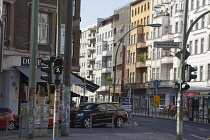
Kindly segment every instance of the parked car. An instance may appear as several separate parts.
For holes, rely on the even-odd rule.
[[[75,125],[81,125],[86,128],[90,128],[90,121],[91,123],[90,117],[92,114],[92,123],[93,125],[97,124],[101,124],[105,126],[109,123],[112,123],[112,115],[114,118],[114,123],[115,127],[119,127],[117,128],[123,127],[124,123],[127,122],[128,118],[128,115],[124,108],[118,103],[87,103],[87,104],[80,108],[80,109],[76,115],[76,117],[74,121]]]
[[[14,114],[10,108],[4,107],[0,107],[0,128],[6,128],[7,126],[7,120],[8,122],[8,129],[11,130],[15,129],[16,127],[16,123],[15,119]]]
[[[76,114],[78,109],[76,108],[70,108],[70,127],[74,127],[75,125],[73,121],[76,117],[76,115],[74,114]],[[54,112],[54,107],[51,106],[50,109],[49,119],[48,124],[48,128],[52,126],[53,126]],[[59,127],[58,125],[59,129],[61,127],[62,117],[62,110],[60,107],[59,112]]]

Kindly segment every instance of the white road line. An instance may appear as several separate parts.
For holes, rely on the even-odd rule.
[[[185,125],[183,126],[192,127],[189,125]]]
[[[198,129],[203,131],[207,131],[207,130],[202,128],[198,128]]]
[[[206,140],[207,139],[193,134],[188,134],[190,135],[197,138],[202,140]]]

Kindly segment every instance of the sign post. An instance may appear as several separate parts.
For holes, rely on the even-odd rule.
[[[159,99],[160,101],[160,96],[157,96],[157,90],[160,84],[160,81],[156,80],[153,82],[154,88],[154,96],[153,105],[155,108],[154,124],[154,131],[156,134],[156,127],[155,129],[156,122],[157,112],[157,108],[155,107],[159,106],[159,101],[160,103]]]

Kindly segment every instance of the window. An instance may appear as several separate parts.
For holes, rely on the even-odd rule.
[[[191,0],[191,10],[195,9],[194,8],[194,0]]]
[[[177,80],[177,68],[174,68],[174,81]]]
[[[41,13],[39,13],[38,18],[39,23],[38,28],[38,32],[39,30],[38,35],[38,42],[41,44],[49,44],[49,23],[50,25],[49,20],[49,14]]]
[[[147,7],[148,11],[150,7],[150,3],[148,1],[148,9]]]
[[[144,11],[146,11],[146,3],[144,6]]]
[[[203,0],[203,4],[202,2],[203,5],[201,6],[205,6],[205,1],[207,0]]]
[[[149,24],[149,15],[147,18],[147,24]]]
[[[175,27],[175,33],[178,33],[178,22],[176,22]]]
[[[155,80],[155,68],[152,68],[152,80]]]
[[[195,30],[198,30],[198,24],[199,26],[198,21],[195,26]]]
[[[4,26],[4,42],[5,40],[4,45],[7,46],[9,45],[9,4],[3,4],[2,14],[2,18]]]
[[[106,104],[107,106],[107,110],[116,110],[117,109],[115,105],[114,107],[114,104]]]
[[[140,14],[140,7],[138,7],[138,14]]]
[[[198,44],[198,40],[195,40],[195,49],[194,54],[197,54]]]
[[[171,13],[170,14],[172,18],[173,15],[173,6],[171,6]]]
[[[194,75],[197,75],[197,71],[196,72],[195,70]],[[197,67],[193,67],[196,69],[197,69]],[[197,77],[196,79],[193,80],[196,81]]]
[[[203,66],[200,66],[200,81],[203,81]]]
[[[208,64],[208,80],[210,80],[210,64]]]
[[[201,20],[202,24],[201,22],[201,28],[204,28],[205,24],[205,17],[206,16],[202,17],[202,22]]]
[[[157,68],[156,77],[157,80],[159,80],[160,75],[159,68]]]
[[[192,55],[192,41],[190,41],[189,44],[189,51]]]
[[[175,13],[179,12],[178,11],[178,4],[176,4],[175,7]]]
[[[133,13],[133,9],[132,12],[132,18],[134,14]]]
[[[100,111],[103,110],[101,111],[106,110],[106,108],[105,104],[101,104],[97,107]]]
[[[143,13],[143,6],[141,6],[141,13]]]
[[[144,19],[144,25],[146,25],[146,16]]]
[[[199,3],[200,0],[197,0],[197,6],[196,4],[197,8],[199,8],[200,4]]]
[[[204,38],[202,38],[201,41],[201,51],[199,52],[203,53],[204,51]]]

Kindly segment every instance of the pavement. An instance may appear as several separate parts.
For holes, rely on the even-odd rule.
[[[133,123],[135,124],[131,123],[129,124],[125,124],[124,128],[125,127],[127,126],[128,129],[125,129],[129,131],[125,131],[127,132],[120,130],[123,128],[113,128],[113,130],[111,126],[109,126],[100,130],[100,128],[98,129],[94,128],[91,130],[92,129],[88,129],[80,128],[70,129],[70,135],[67,137],[59,136],[58,139],[52,139],[52,133],[47,135],[48,136],[36,136],[35,135],[34,140],[83,140],[81,139],[88,140],[175,140],[176,138],[176,136],[168,133],[156,132],[152,131],[152,130],[148,132],[144,131],[144,127],[139,126],[138,125],[138,130],[140,127],[140,131],[135,131],[135,127],[132,127],[137,125],[139,124]],[[0,140],[26,140],[26,138],[18,138],[17,134],[12,136],[4,136],[6,137],[0,136]],[[106,130],[106,131],[103,130],[107,129]]]

